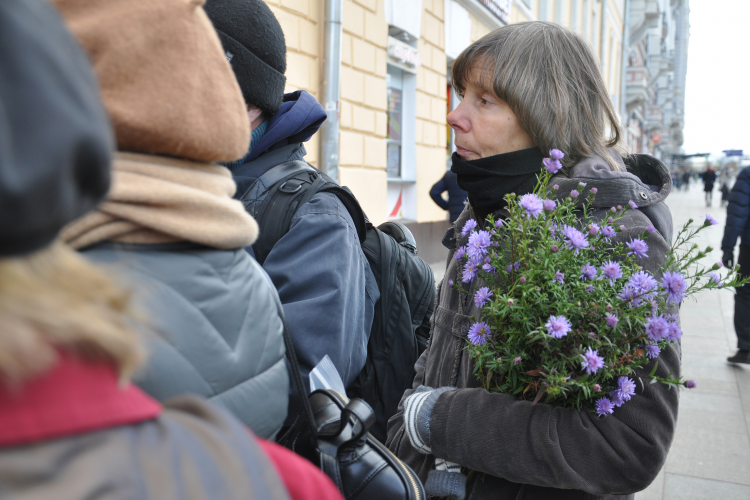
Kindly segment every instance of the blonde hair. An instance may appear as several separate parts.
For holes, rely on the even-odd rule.
[[[114,284],[109,276],[62,243],[57,243],[28,256],[0,259],[0,377],[4,382],[15,383],[49,369],[57,359],[57,349],[60,348],[90,360],[103,360],[114,364],[122,382],[126,381],[141,362],[143,354],[138,335],[133,328],[134,322],[140,319],[130,311],[130,295]]]
[[[621,130],[596,58],[588,44],[577,34],[556,24],[544,22],[527,22],[502,27],[488,34],[465,49],[454,62],[452,70],[453,85],[460,95],[474,72],[479,71],[480,81],[474,83],[504,100],[515,113],[521,125],[545,156],[553,147],[566,153],[562,165],[568,168],[584,158],[594,156],[602,157],[614,171],[623,169],[610,152],[609,148],[617,148],[620,142]]]

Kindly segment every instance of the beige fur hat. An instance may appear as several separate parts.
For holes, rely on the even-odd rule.
[[[226,60],[218,37],[202,7],[204,0],[53,0],[71,29],[90,57],[100,83],[102,98],[113,123],[119,150],[177,157],[199,161],[231,161],[243,156],[249,148],[250,128],[243,97],[230,65]]]

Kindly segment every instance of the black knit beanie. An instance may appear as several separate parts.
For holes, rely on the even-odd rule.
[[[233,69],[246,102],[254,105],[271,116],[277,112],[281,105],[285,87],[286,53],[286,46],[283,32],[279,23],[270,9],[262,0],[208,0],[204,8],[218,33],[227,58]]]

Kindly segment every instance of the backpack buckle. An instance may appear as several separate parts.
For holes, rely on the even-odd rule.
[[[279,190],[280,191],[288,194],[292,194],[298,192],[302,186],[302,182],[296,181],[296,184],[292,181],[296,180],[290,180],[283,183]]]

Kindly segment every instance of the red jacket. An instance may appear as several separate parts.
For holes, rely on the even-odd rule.
[[[20,387],[0,386],[0,498],[10,498],[32,491],[42,497],[51,493],[56,498],[79,498],[93,491],[111,491],[113,497],[166,498],[287,498],[287,494],[295,500],[331,499],[344,500],[330,479],[306,460],[275,444],[255,438],[235,419],[196,397],[185,398],[161,405],[131,384],[119,387],[111,365],[85,363],[70,355],[61,354],[59,363],[46,373],[27,381]]]

